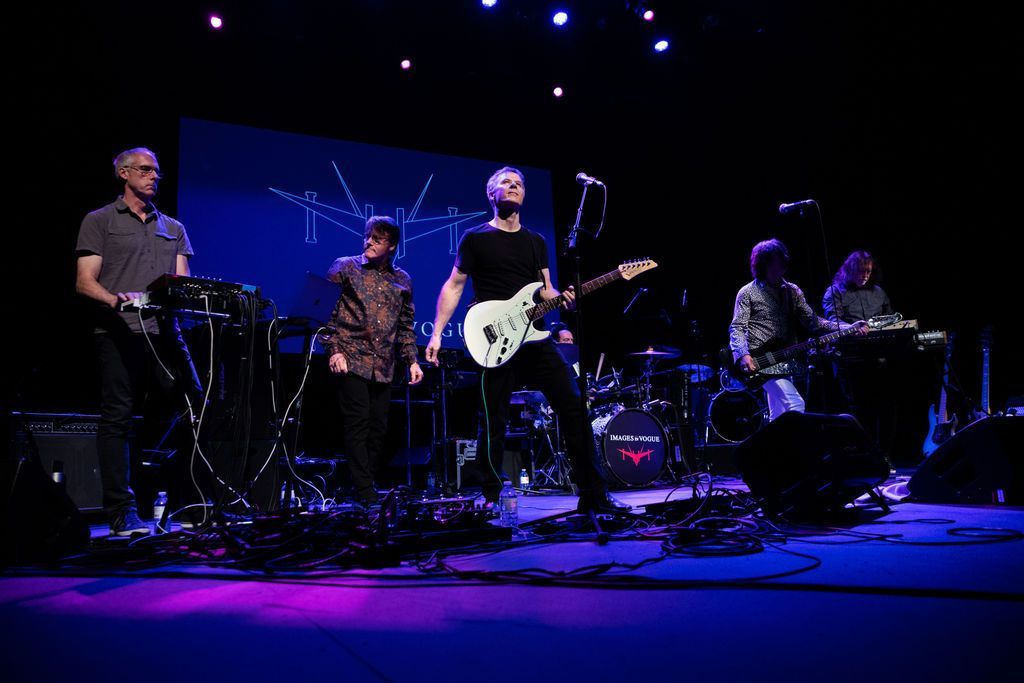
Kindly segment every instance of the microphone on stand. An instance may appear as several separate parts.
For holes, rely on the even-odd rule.
[[[576,180],[580,185],[595,185],[602,186],[605,184],[597,179],[583,172],[577,173]]]
[[[778,209],[781,214],[785,215],[797,211],[801,211],[806,207],[816,204],[815,199],[808,199],[791,203],[784,203],[780,204]]]

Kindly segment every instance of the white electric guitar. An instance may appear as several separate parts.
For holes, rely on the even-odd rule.
[[[543,341],[551,335],[549,331],[540,329],[534,324],[561,304],[562,298],[558,297],[538,302],[538,292],[544,286],[540,281],[525,285],[514,297],[507,300],[496,300],[477,303],[468,310],[463,327],[466,346],[473,359],[484,368],[498,367],[509,361],[523,344]],[[650,258],[622,263],[617,269],[582,284],[582,292],[577,292],[577,296],[586,295],[595,290],[619,279],[629,280],[643,272],[658,267]]]

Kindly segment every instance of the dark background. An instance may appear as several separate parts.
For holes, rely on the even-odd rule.
[[[978,394],[979,327],[994,324],[992,405],[1024,392],[1016,347],[1020,225],[1015,209],[1020,175],[1012,152],[1021,115],[1014,105],[1021,84],[1010,46],[1018,39],[1015,24],[997,5],[872,2],[651,2],[658,15],[653,26],[640,21],[622,1],[564,2],[572,19],[562,30],[550,26],[551,3],[502,0],[491,11],[470,0],[428,3],[369,0],[358,2],[87,3],[29,8],[11,19],[8,161],[16,183],[13,204],[9,329],[14,332],[5,400],[18,409],[93,410],[96,392],[87,337],[73,292],[75,239],[82,216],[117,196],[109,160],[122,149],[142,145],[156,150],[166,175],[157,203],[175,216],[178,118],[184,116],[552,168],[557,225],[572,223],[580,188],[572,180],[581,169],[604,180],[610,189],[607,224],[599,243],[586,249],[585,276],[603,272],[626,257],[651,256],[662,266],[639,281],[606,289],[589,300],[585,333],[588,363],[602,350],[615,361],[650,342],[684,346],[689,360],[723,345],[736,289],[749,279],[748,257],[755,241],[777,235],[789,245],[794,261],[790,276],[818,307],[827,280],[819,226],[809,217],[779,216],[778,203],[814,197],[822,204],[833,271],[852,248],[866,248],[879,258],[894,307],[926,328],[960,332],[956,368],[969,394]],[[620,311],[639,285],[651,289],[625,320]],[[206,22],[213,9],[225,17],[225,29],[214,33]],[[663,35],[673,44],[665,54],[653,54],[651,44]],[[585,222],[593,226],[598,206],[587,206]],[[703,330],[702,341],[692,339],[690,319]],[[397,67],[406,56],[415,63],[409,74]],[[556,83],[567,90],[561,101],[550,96]],[[679,307],[684,288],[690,307]]]

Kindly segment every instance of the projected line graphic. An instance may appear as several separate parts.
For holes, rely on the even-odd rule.
[[[272,187],[267,188],[279,196],[300,206],[306,211],[305,243],[314,244],[318,241],[317,217],[322,219],[362,239],[365,221],[374,214],[374,205],[367,203],[360,209],[356,198],[335,161],[332,166],[349,204],[349,210],[317,201],[317,192],[307,191],[300,195]],[[405,207],[396,207],[394,217],[401,230],[401,239],[395,256],[396,260],[405,257],[410,242],[446,231],[449,241],[449,253],[455,255],[458,243],[458,227],[461,223],[485,215],[484,211],[460,214],[457,207],[447,207],[448,214],[423,218],[417,217],[434,177],[433,172],[428,178],[413,206],[407,212]]]

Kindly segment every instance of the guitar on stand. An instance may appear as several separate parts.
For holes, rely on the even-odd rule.
[[[951,372],[951,362],[955,337],[955,333],[950,332],[946,343],[943,376],[938,403],[930,406],[928,415],[929,429],[922,446],[922,451],[925,457],[930,456],[940,445],[951,437],[957,428],[957,415],[951,415],[948,408],[948,389]]]
[[[981,391],[979,400],[980,408],[973,411],[972,422],[992,416],[990,397],[990,360],[992,340],[992,329],[991,325],[986,325],[981,331],[979,337],[982,360],[981,371]]]

